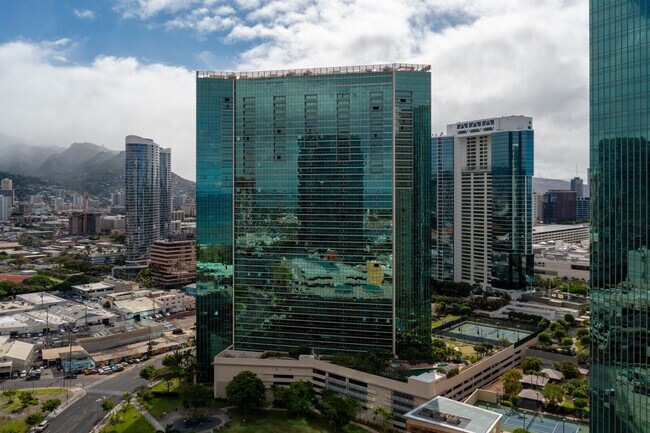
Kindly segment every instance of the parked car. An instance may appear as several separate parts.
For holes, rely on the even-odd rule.
[[[68,373],[65,375],[65,379],[76,379],[77,377],[78,376],[74,373]]]
[[[49,420],[43,420],[39,425],[35,427],[34,431],[37,432],[43,432],[47,427],[49,423]]]
[[[22,378],[25,378],[27,376],[27,372],[26,370],[22,370],[20,374],[21,379]]]

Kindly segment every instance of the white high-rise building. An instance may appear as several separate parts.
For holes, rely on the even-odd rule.
[[[7,197],[3,196],[0,196],[0,221],[7,221],[9,218],[11,207],[11,199]]]
[[[521,116],[509,116],[456,123],[447,126],[447,135],[454,138],[454,280],[479,285],[484,288],[524,289],[533,273],[532,236],[532,186],[534,133],[532,129],[532,118]]]
[[[12,179],[6,178],[2,178],[4,179],[0,180],[0,189],[5,190],[12,190],[13,188],[13,184]]]
[[[125,178],[126,230],[127,258],[132,261],[139,261],[148,258],[154,241],[169,236],[171,213],[171,149],[162,149],[153,140],[133,135],[126,136]]]

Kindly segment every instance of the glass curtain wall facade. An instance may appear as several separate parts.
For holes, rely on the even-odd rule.
[[[429,68],[415,65],[384,65],[380,67],[342,68],[335,70],[273,71],[257,74],[197,73],[197,237],[198,241],[197,330],[199,355],[207,362],[231,342],[237,350],[275,351],[307,346],[319,353],[354,352],[372,350],[400,351],[408,347],[424,348],[430,345],[430,79]],[[203,254],[212,248],[220,254]],[[220,291],[220,298],[207,293]],[[206,302],[199,302],[203,290]],[[226,313],[229,301],[232,313]]]
[[[126,259],[135,261],[145,259],[149,257],[152,243],[159,238],[160,230],[160,189],[159,166],[159,146],[150,139],[130,135],[125,138],[125,184],[126,206]]]
[[[532,184],[534,153],[534,133],[531,129],[522,131],[500,131],[492,134],[491,151],[492,209],[492,238],[491,283],[493,287],[516,290],[524,289],[531,283],[534,272],[534,256],[532,250]]]
[[[160,167],[159,171],[160,181],[160,239],[169,239],[171,226],[171,210],[172,212],[171,202],[171,149],[167,148],[165,149],[161,148],[159,157],[160,159]]]
[[[454,138],[449,136],[432,137],[432,169],[431,184],[432,202],[431,206],[432,226],[432,258],[432,278],[442,281],[446,280],[453,281],[454,275],[454,144]]]
[[[591,332],[592,341],[590,367],[591,431],[597,433],[640,433],[650,431],[650,373],[648,369],[650,350],[648,336],[650,321],[648,308],[650,281],[650,259],[648,252],[650,237],[650,199],[648,139],[650,132],[649,101],[650,72],[648,58],[650,47],[648,43],[650,4],[647,0],[590,0],[590,161],[591,213]]]

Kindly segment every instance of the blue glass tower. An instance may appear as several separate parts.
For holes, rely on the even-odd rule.
[[[590,0],[590,121],[591,215],[591,349],[590,372],[591,431],[597,433],[642,433],[650,431],[649,313],[650,265],[650,199],[648,138],[650,133],[649,103],[650,99],[649,35],[650,3],[645,0]]]
[[[432,264],[431,269],[433,278],[440,281],[453,281],[454,277],[454,138],[450,136],[434,136],[432,140],[432,169],[431,184],[432,202],[431,207],[432,223],[432,251],[431,256]]]
[[[223,73],[201,72],[197,73],[197,239],[198,243],[197,338],[200,362],[208,364],[217,353],[230,345],[243,350],[286,350],[307,345],[319,353],[353,352],[381,349],[399,353],[407,348],[425,349],[430,345],[430,190],[431,79],[428,66],[394,64],[390,65],[249,73]]]

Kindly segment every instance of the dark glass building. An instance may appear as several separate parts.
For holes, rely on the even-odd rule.
[[[590,0],[590,149],[591,223],[591,334],[592,341],[590,367],[591,431],[595,433],[644,433],[650,431],[650,349],[648,335],[650,327],[649,307],[650,269],[649,245],[650,239],[650,198],[648,138],[650,131],[649,103],[650,99],[649,31],[650,3],[645,0]]]
[[[560,223],[575,222],[577,219],[577,192],[570,190],[550,190],[545,192],[543,198],[543,221],[546,223]]]
[[[307,346],[322,354],[380,349],[399,353],[411,347],[418,349],[430,346],[430,254],[431,98],[429,66],[393,64],[374,66],[238,73],[198,72],[197,77],[197,339],[199,360],[208,366],[216,354],[232,344],[236,350],[276,351]]]
[[[453,281],[454,277],[454,138],[449,136],[437,136],[432,138],[432,169],[431,184],[432,202],[431,206],[432,226],[432,251],[431,256],[432,264],[431,268],[433,278],[440,281],[448,280]]]

